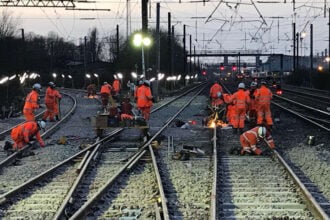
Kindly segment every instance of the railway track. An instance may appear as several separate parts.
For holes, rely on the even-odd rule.
[[[63,99],[67,99],[61,110],[62,117],[60,121],[56,122],[50,122],[46,124],[46,131],[41,134],[42,138],[46,138],[48,137],[55,131],[59,128],[60,124],[66,121],[69,117],[75,111],[77,103],[75,98],[69,94],[65,93],[61,93],[64,95]],[[25,151],[29,148],[29,146],[25,146],[18,152],[16,152],[8,156],[6,152],[4,152],[2,148],[0,154],[0,169],[1,169],[7,165],[14,161],[14,159],[18,157],[17,156]],[[0,141],[0,145],[4,146],[5,141],[9,141],[11,140],[10,133],[12,129],[13,128],[17,126],[17,124],[9,129],[5,130],[6,131],[1,132],[0,136],[2,136],[4,140]]]
[[[320,90],[306,87],[302,87],[292,86],[286,85],[283,89],[288,92],[299,94],[313,98],[317,98],[319,100],[330,102],[330,91],[326,90]]]
[[[83,174],[87,171],[87,174],[95,175],[97,172],[90,172],[89,169],[98,169],[102,171],[102,166],[108,167],[104,171],[110,174],[113,171],[109,171],[109,166],[113,167],[114,173],[116,169],[113,161],[116,160],[119,164],[126,161],[128,156],[132,154],[131,152],[106,152],[110,149],[103,147],[104,151],[100,149],[102,144],[110,139],[123,130],[124,129],[117,129],[109,135],[91,146],[59,164],[48,171],[41,174],[37,177],[26,182],[21,186],[5,194],[0,197],[3,201],[2,216],[6,216],[10,217],[22,215],[20,207],[25,204],[29,207],[31,212],[49,219],[55,215],[57,216],[61,216],[70,212],[70,208],[67,207],[67,204],[74,192],[76,187],[82,178]],[[101,175],[94,177],[102,182],[100,184],[96,181],[91,184],[94,190],[100,188],[104,179],[104,175],[100,171]],[[27,191],[33,192],[33,195],[24,199],[20,199],[22,196],[27,195],[25,189],[32,184],[36,184],[38,182],[39,187],[37,186]],[[149,164],[145,164],[142,160],[137,167],[138,170],[145,170],[150,172]],[[93,160],[93,158],[97,158],[96,155],[101,155],[100,162],[98,158],[96,165],[89,167],[89,161]],[[36,203],[37,199],[33,199],[34,194],[38,198],[42,197],[47,199],[43,200],[39,207]],[[55,193],[66,192],[56,197],[50,197],[49,200],[47,195],[52,193],[53,190]],[[64,196],[65,198],[61,207],[56,214],[53,210],[60,207],[57,201],[61,200]],[[150,143],[147,143],[141,148],[146,150],[138,151],[143,159],[142,155],[146,151]],[[45,212],[40,211],[43,204],[52,204],[52,209],[48,205]],[[91,181],[90,175],[85,175],[88,177],[84,180],[88,182]],[[49,180],[50,181],[42,181],[47,175]],[[63,183],[68,183],[69,188],[66,188]],[[46,192],[45,196],[40,196],[45,192]],[[19,195],[21,196],[12,197],[15,195]],[[170,102],[164,104],[167,106]],[[55,190],[61,188],[58,192]],[[80,172],[77,172],[77,167]],[[141,177],[135,177],[139,179]],[[90,198],[87,195],[86,198]],[[30,206],[29,204],[35,204]]]
[[[306,178],[303,172],[299,171],[292,163],[284,160],[280,154],[275,150],[263,156],[242,156],[232,155],[233,149],[240,149],[239,139],[237,135],[233,135],[230,130],[223,130],[219,143],[218,154],[218,163],[217,172],[219,180],[217,186],[217,213],[218,219],[329,219],[328,212],[323,211],[330,205],[319,198],[324,197]]]

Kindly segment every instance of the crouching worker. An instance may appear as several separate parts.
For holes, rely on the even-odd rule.
[[[270,133],[270,132],[267,131],[265,127],[261,126],[257,126],[252,129],[245,132],[241,135],[240,136],[240,142],[242,147],[241,151],[241,155],[243,155],[246,153],[253,153],[257,155],[261,155],[262,151],[257,146],[257,145],[261,145],[263,141],[272,149],[276,148],[275,147],[274,142]]]
[[[41,147],[42,147],[46,146],[40,135],[40,131],[41,129],[45,129],[46,125],[47,124],[43,121],[36,121],[38,122],[33,121],[29,121],[12,129],[11,136],[14,142],[13,149],[15,150],[19,150],[25,146],[25,145],[30,143],[35,136],[37,138],[36,139],[39,143]]]

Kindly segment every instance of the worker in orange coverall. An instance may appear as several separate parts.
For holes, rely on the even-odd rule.
[[[250,103],[250,98],[246,93],[244,89],[245,89],[245,84],[243,83],[239,83],[238,87],[238,91],[233,94],[231,98],[231,102],[236,102],[235,105],[235,113],[233,117],[233,133],[235,133],[236,134],[239,127],[239,129],[240,135],[241,133],[242,135],[245,124],[245,116],[248,104]]]
[[[223,93],[223,91],[222,86],[217,82],[219,81],[215,81],[211,88],[210,87],[210,91],[211,105],[214,106],[218,106],[222,104],[223,104],[223,100],[219,97],[218,96],[218,92]]]
[[[116,96],[119,94],[121,88],[120,81],[119,79],[114,79],[112,87],[113,87],[113,91],[115,97]]]
[[[233,125],[233,117],[235,114],[235,103],[237,102],[231,102],[231,94],[223,94],[223,98],[225,103],[227,104],[226,113],[227,122],[232,125]]]
[[[27,121],[35,121],[35,118],[34,111],[39,108],[38,100],[40,91],[41,91],[41,85],[38,83],[37,83],[33,85],[32,90],[26,97],[25,102],[23,109],[23,113]]]
[[[61,96],[57,90],[55,88],[55,83],[51,82],[49,82],[49,86],[46,91],[45,97],[46,111],[43,116],[41,120],[46,121],[48,117],[50,121],[52,122],[54,121],[55,111],[55,107],[58,111],[57,105],[59,104],[55,101],[60,98],[61,98]]]
[[[153,103],[152,102],[152,96],[150,87],[150,83],[148,80],[144,80],[144,81],[143,85],[138,88],[136,92],[137,98],[137,105],[138,109],[142,112],[142,116],[143,116],[145,120],[149,120],[151,108]]]
[[[101,94],[102,105],[105,109],[105,111],[108,104],[109,100],[109,98],[111,94],[112,87],[106,82],[104,82],[101,88],[100,94]]]
[[[55,97],[54,113],[55,117],[57,121],[60,120],[59,116],[60,114],[59,109],[60,101],[62,97],[57,89],[55,87],[54,92],[54,94],[56,98]]]
[[[240,142],[242,147],[241,151],[241,155],[245,154],[246,153],[253,153],[259,156],[262,152],[257,146],[257,145],[262,143],[262,141],[265,141],[268,146],[272,149],[274,149],[275,145],[272,137],[269,131],[268,132],[264,126],[257,126],[252,129],[245,132],[241,135],[240,136]]]
[[[35,136],[41,147],[42,147],[46,146],[40,135],[40,131],[41,129],[45,129],[46,123],[43,121],[37,121],[39,122],[32,121],[28,121],[23,124],[19,125],[16,127],[12,129],[11,136],[14,142],[13,148],[14,150],[18,150],[20,149],[30,142],[33,137]]]
[[[257,124],[260,125],[262,125],[266,120],[266,124],[271,130],[271,128],[273,124],[272,115],[271,117],[270,103],[273,96],[271,91],[267,88],[265,80],[261,82],[261,87],[259,88],[257,93],[255,97],[257,104]]]
[[[250,128],[251,128],[256,126],[257,114],[257,103],[255,98],[258,92],[257,85],[257,83],[256,82],[252,82],[250,86],[250,90],[247,90],[247,94],[249,95],[250,99],[250,103],[248,107],[248,111],[247,113],[249,120]]]

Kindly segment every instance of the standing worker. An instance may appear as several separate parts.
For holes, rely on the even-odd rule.
[[[57,121],[61,120],[60,119],[60,102],[62,97],[59,92],[56,88],[52,89],[54,90],[55,101],[54,110],[54,114]]]
[[[32,91],[26,96],[25,102],[23,110],[23,113],[27,121],[35,121],[35,117],[34,113],[35,109],[39,108],[38,100],[40,91],[41,91],[41,86],[39,83],[35,83],[32,87]]]
[[[241,135],[240,136],[240,142],[242,147],[241,152],[241,156],[245,153],[251,153],[251,150],[255,155],[259,155],[263,152],[257,147],[258,144],[262,144],[262,141],[265,141],[268,146],[272,149],[274,149],[275,145],[272,137],[270,133],[271,132],[268,132],[264,126],[257,126],[252,129],[245,132]]]
[[[261,83],[261,87],[260,88],[256,94],[257,110],[257,124],[260,125],[262,125],[266,120],[266,124],[271,130],[273,123],[272,117],[271,115],[270,104],[272,97],[273,96],[271,91],[267,88],[266,83],[266,81],[262,81]]]
[[[238,87],[238,91],[232,95],[231,100],[231,102],[235,102],[235,113],[233,117],[233,133],[237,133],[238,127],[241,135],[243,132],[243,131],[245,123],[245,116],[248,104],[250,103],[250,98],[246,93],[244,89],[245,89],[245,84],[243,83],[239,83]]]
[[[153,103],[152,102],[152,96],[150,88],[150,82],[146,80],[144,80],[143,85],[139,87],[136,91],[137,101],[137,106],[139,110],[141,110],[143,116],[145,120],[149,120],[150,116],[150,111]]]
[[[231,102],[231,96],[233,95],[229,94],[223,94],[223,98],[225,103],[227,104],[226,107],[226,117],[228,124],[233,125],[233,118],[235,114],[235,101]]]
[[[218,96],[218,92],[223,93],[223,91],[222,87],[219,83],[218,81],[215,81],[211,88],[210,87],[210,91],[211,105],[213,106],[217,106],[223,104],[223,100],[219,97]]]
[[[60,95],[58,92],[55,88],[55,83],[51,82],[49,82],[49,86],[46,91],[45,97],[46,111],[43,116],[41,120],[46,121],[49,116],[49,118],[50,122],[54,122],[54,116],[56,115],[55,108],[58,109],[57,106],[56,100],[62,97]]]
[[[112,87],[113,87],[113,95],[116,96],[119,94],[121,87],[120,80],[118,79],[114,79]]]
[[[248,109],[248,113],[247,113],[250,123],[250,128],[251,128],[256,126],[257,114],[257,103],[255,98],[258,92],[257,88],[257,84],[256,82],[252,82],[250,86],[250,90],[248,91],[247,91],[250,98],[250,103]]]
[[[18,150],[25,146],[26,144],[30,143],[31,139],[35,136],[41,147],[42,147],[46,146],[40,135],[40,131],[41,129],[45,129],[46,125],[47,124],[43,121],[37,121],[39,122],[32,121],[28,121],[23,124],[19,125],[16,127],[12,129],[11,136],[14,142],[13,148],[14,150]]]
[[[96,85],[94,84],[89,84],[87,87],[87,94],[88,92],[87,97],[90,98],[95,98],[96,94]]]
[[[110,98],[112,88],[111,87],[107,82],[104,82],[100,92],[101,94],[102,105],[105,111],[107,111],[106,107],[107,107],[109,100],[109,96]]]

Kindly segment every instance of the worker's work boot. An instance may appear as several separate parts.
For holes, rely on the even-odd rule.
[[[55,117],[58,122],[60,120],[58,115],[55,116]]]

